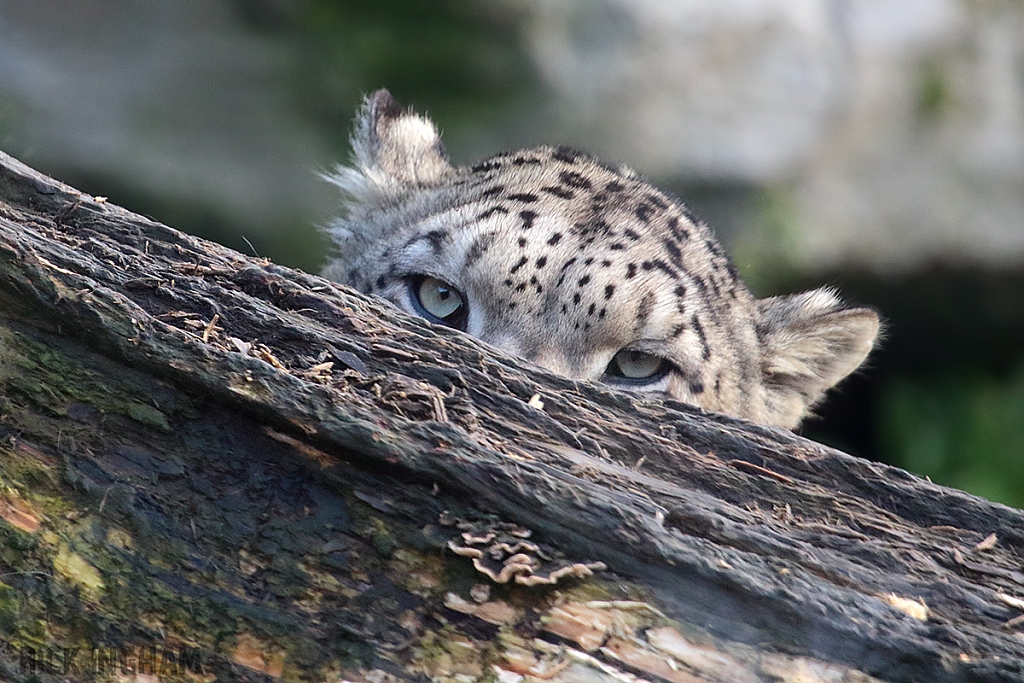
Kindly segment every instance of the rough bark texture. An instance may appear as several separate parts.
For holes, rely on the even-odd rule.
[[[57,183],[0,154],[0,518],[0,677],[93,678],[119,668],[181,679],[437,680],[696,681],[1015,681],[1024,679],[1024,513],[811,443],[792,434],[544,374],[449,329],[437,328],[326,281],[199,240]]]

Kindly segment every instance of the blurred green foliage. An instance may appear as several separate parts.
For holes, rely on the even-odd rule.
[[[989,499],[1017,507],[1024,507],[1024,364],[1004,379],[980,372],[945,374],[926,380],[896,376],[887,380],[881,390],[878,415],[880,447],[890,461],[939,483],[966,490]]]
[[[745,223],[752,228],[731,236],[719,235],[729,244],[731,255],[741,272],[744,279],[755,296],[765,296],[772,292],[775,282],[798,279],[801,271],[794,261],[794,255],[799,253],[798,237],[793,221],[795,210],[791,187],[783,186],[759,187],[752,194],[750,212],[756,218]]]
[[[336,128],[343,144],[347,139],[349,122],[360,96],[385,86],[403,103],[412,103],[445,124],[446,133],[454,127],[493,125],[512,104],[521,103],[536,91],[535,76],[519,35],[522,17],[505,3],[487,3],[470,0],[384,0],[369,3],[350,0],[306,0],[294,17],[293,26],[300,36],[304,56],[294,86],[305,111],[316,121]]]
[[[782,259],[777,270],[766,264],[767,284],[756,291],[760,295],[801,291],[825,284],[837,287],[846,301],[876,306],[884,321],[883,337],[863,368],[845,381],[814,411],[821,417],[809,419],[800,430],[806,436],[858,456],[878,460],[989,499],[1024,509],[1024,274],[1021,270],[933,264],[913,271],[887,275],[865,270],[835,270],[811,274],[792,271]]]
[[[919,117],[924,120],[935,120],[950,103],[950,89],[946,76],[935,62],[925,62],[920,68],[916,107]]]

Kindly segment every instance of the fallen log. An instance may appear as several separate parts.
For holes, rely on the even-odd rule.
[[[1024,677],[1024,514],[774,429],[548,374],[452,330],[436,327],[341,286],[194,238],[58,183],[0,153],[0,641],[0,676],[15,680],[89,678],[117,674],[369,681],[1016,681]]]

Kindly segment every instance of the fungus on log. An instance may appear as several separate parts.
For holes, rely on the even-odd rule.
[[[330,282],[205,242],[64,186],[0,153],[0,642],[0,678],[90,678],[134,672],[166,676],[371,681],[1006,681],[1024,678],[1024,513],[817,445],[793,434],[544,373],[450,329],[436,327]]]

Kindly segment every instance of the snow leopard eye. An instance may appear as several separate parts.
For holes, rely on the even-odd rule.
[[[418,313],[431,322],[446,325],[465,332],[468,318],[468,309],[464,295],[454,287],[443,281],[433,277],[424,275],[416,275],[409,279],[409,291],[411,300]]]
[[[603,381],[614,383],[641,386],[652,384],[662,379],[671,370],[671,364],[663,358],[640,351],[629,349],[623,349],[615,355],[605,371]]]

